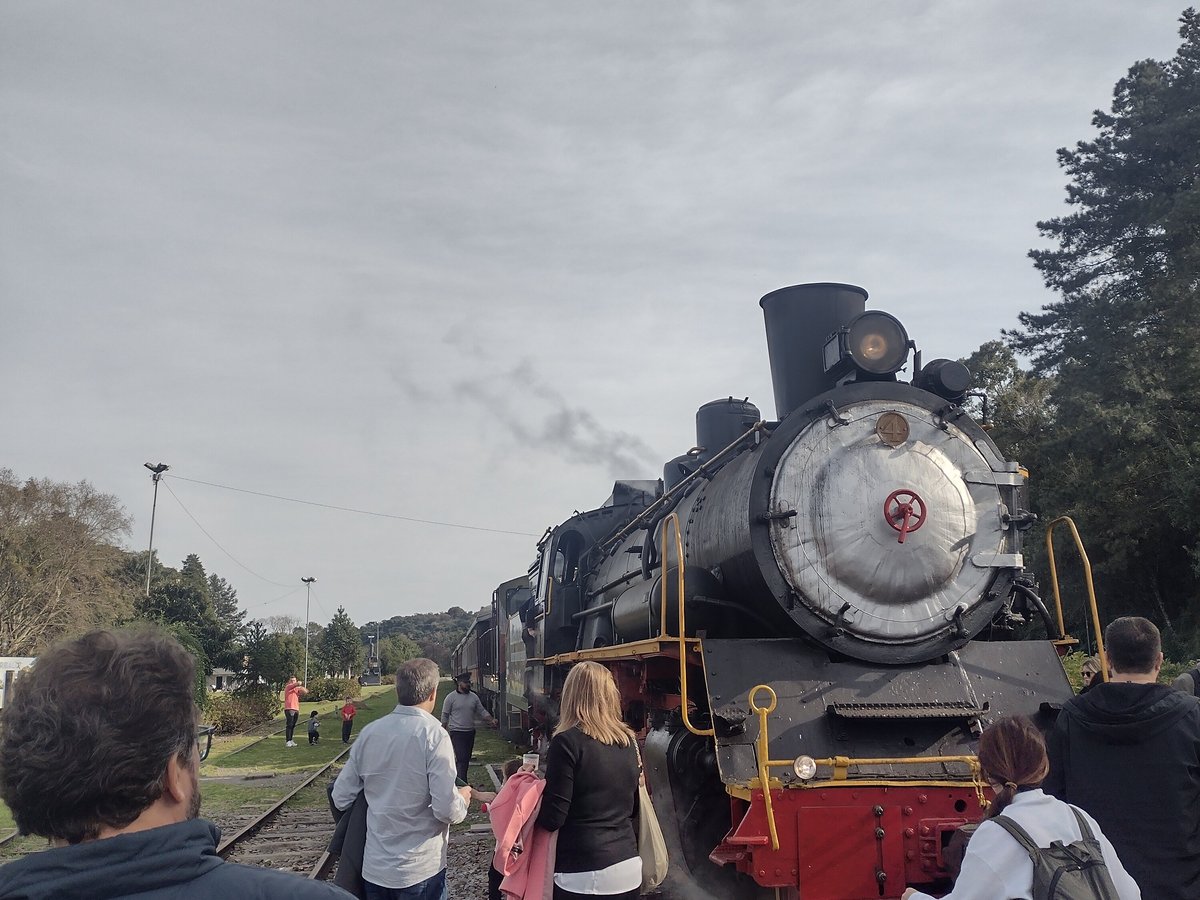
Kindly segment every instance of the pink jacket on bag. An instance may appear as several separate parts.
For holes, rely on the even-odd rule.
[[[509,778],[487,808],[497,843],[493,865],[504,877],[499,888],[506,900],[552,900],[556,834],[534,826],[546,782],[532,773],[518,772]]]

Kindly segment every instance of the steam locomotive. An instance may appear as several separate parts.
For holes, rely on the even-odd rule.
[[[971,381],[965,365],[945,358],[924,362],[897,317],[866,307],[867,291],[851,285],[821,283],[786,287],[762,297],[778,421],[764,421],[753,403],[730,398],[707,403],[697,411],[696,446],[666,463],[661,481],[618,481],[607,501],[546,530],[529,571],[501,584],[455,651],[454,666],[469,673],[509,739],[537,743],[552,731],[561,684],[571,663],[591,658],[611,668],[621,692],[626,720],[642,735],[649,787],[672,855],[667,897],[797,897],[803,900],[861,900],[899,897],[907,884],[935,890],[948,884],[957,832],[982,816],[988,792],[974,755],[976,737],[991,719],[1021,713],[1044,723],[1072,692],[1052,641],[1020,639],[1035,616],[1050,619],[1022,562],[1022,538],[1036,518],[1028,512],[1026,473],[1004,455],[964,407]]]

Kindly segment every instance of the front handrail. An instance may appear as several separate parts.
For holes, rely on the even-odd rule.
[[[1070,516],[1060,516],[1049,523],[1046,534],[1046,545],[1052,586],[1056,607],[1057,620],[1060,634],[1066,636],[1053,542],[1053,533],[1058,524],[1066,524],[1070,531],[1082,562],[1090,612],[1096,636],[1097,648],[1101,666],[1101,679],[1108,682],[1108,665],[1100,623],[1091,566],[1077,528]]]
[[[663,518],[661,536],[661,545],[664,549],[662,556],[662,574],[660,578],[660,610],[661,614],[660,629],[660,638],[667,638],[667,555],[665,551],[669,525],[673,528],[677,574],[678,628],[678,649],[680,672],[681,711],[683,724],[694,735],[716,737],[714,728],[701,729],[692,724],[689,714],[687,667],[687,645],[685,619],[685,578],[683,560],[683,548],[678,513],[672,512]]]
[[[768,684],[758,684],[749,692],[749,704],[752,712],[759,716],[759,732],[757,738],[757,756],[760,784],[762,789],[772,851],[779,851],[779,842],[771,795],[768,770],[772,763],[769,759],[769,749],[767,716],[777,708],[777,694]],[[757,705],[755,698],[760,691],[766,691],[770,697],[769,706],[761,707]],[[791,761],[784,762],[774,761],[774,765],[792,765]]]

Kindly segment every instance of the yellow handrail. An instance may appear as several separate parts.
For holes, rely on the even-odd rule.
[[[1058,525],[1065,523],[1069,528],[1082,562],[1089,605],[1100,659],[1102,680],[1108,682],[1108,665],[1099,618],[1090,562],[1074,522],[1069,516],[1060,516],[1049,523],[1046,534],[1046,545],[1060,635],[1066,636],[1065,626],[1053,545],[1053,532]]]
[[[777,695],[771,687],[765,684],[760,684],[752,688],[749,695],[749,704],[752,712],[759,716],[759,731],[757,739],[757,755],[760,785],[762,789],[772,851],[779,850],[779,841],[774,814],[768,773],[769,759],[769,748],[767,724],[767,716],[777,708]],[[761,691],[766,691],[770,697],[770,705],[766,707],[758,707],[754,697]]]
[[[687,651],[685,617],[685,579],[683,562],[684,558],[679,519],[677,514],[673,512],[663,518],[660,547],[663,547],[661,569],[662,567],[660,602],[661,614],[660,637],[665,638],[667,634],[666,616],[667,596],[667,563],[666,544],[668,523],[673,527],[676,555],[678,606],[678,650],[680,671],[681,711],[683,723],[690,732],[699,736],[716,736],[713,728],[701,729],[694,726],[690,720],[687,681]]]

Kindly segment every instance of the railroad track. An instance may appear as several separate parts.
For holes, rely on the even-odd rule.
[[[308,776],[282,798],[219,843],[216,853],[223,858],[245,864],[290,870],[301,873],[312,879],[324,879],[332,868],[334,861],[325,850],[335,827],[326,810],[286,810],[286,805],[295,795],[325,774],[349,753],[349,746],[329,762]]]

